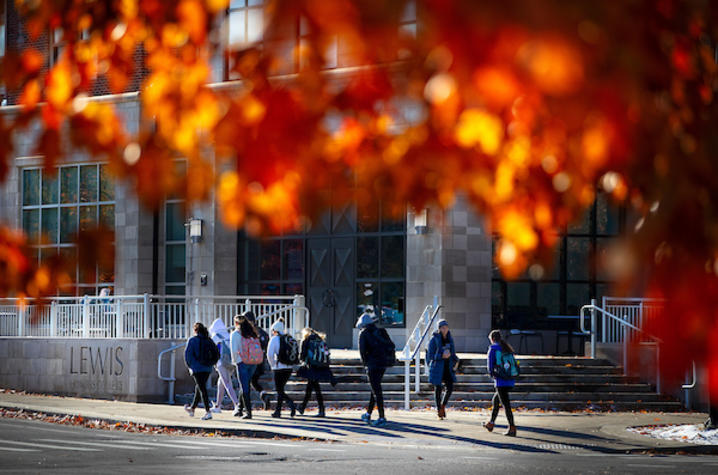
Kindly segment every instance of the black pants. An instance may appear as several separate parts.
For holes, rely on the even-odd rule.
[[[514,426],[514,420],[511,408],[509,396],[510,387],[497,387],[492,400],[492,408],[491,423],[495,422],[499,411],[500,405],[503,405],[509,425]]]
[[[264,367],[265,363],[264,362],[258,365],[256,370],[254,374],[251,379],[251,386],[253,386],[255,390],[261,393],[264,390],[259,380],[262,375],[263,375],[265,371]],[[266,354],[265,359],[266,361]]]
[[[440,384],[435,387],[435,402],[438,410],[439,406],[444,406],[447,404],[450,397],[453,391],[453,387],[454,385],[449,362],[448,360],[444,362],[444,368],[442,376],[442,380]],[[443,396],[443,401],[442,398],[442,382],[446,389]]]
[[[367,372],[371,389],[371,394],[368,406],[367,407],[367,413],[372,414],[375,404],[377,408],[380,418],[384,418],[384,406],[383,393],[381,384],[386,368],[368,368]]]
[[[294,403],[285,392],[285,387],[292,373],[292,369],[278,369],[274,371],[274,381],[277,394],[277,401],[275,413],[279,414],[282,409],[283,403],[286,399],[290,408],[294,407]]]
[[[191,375],[195,383],[195,391],[193,400],[191,406],[192,409],[194,409],[199,405],[200,396],[206,410],[209,411],[210,409],[209,399],[207,391],[206,384],[210,375],[210,372],[195,372]]]
[[[324,412],[324,404],[323,397],[319,381],[317,380],[308,380],[303,401],[301,407],[306,408],[313,390],[316,395],[319,411],[320,413]]]

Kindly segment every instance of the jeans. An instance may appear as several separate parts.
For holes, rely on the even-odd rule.
[[[319,411],[321,413],[325,411],[323,397],[319,381],[317,380],[308,380],[303,401],[301,405],[302,411],[307,405],[311,396],[313,390],[316,394]]]
[[[209,372],[193,372],[192,377],[195,383],[195,391],[193,400],[191,406],[193,410],[199,405],[200,396],[205,408],[209,413],[210,407],[208,394],[206,385],[210,374]]]
[[[281,412],[284,400],[286,400],[290,408],[294,408],[294,403],[285,392],[285,387],[292,373],[292,369],[278,369],[274,371],[274,381],[277,394],[277,402],[275,412],[277,415]]]
[[[255,372],[257,365],[253,365],[242,363],[237,364],[237,374],[240,385],[240,389],[242,393],[242,400],[248,413],[251,414],[251,397],[250,393],[251,387],[250,385],[251,379]]]
[[[218,363],[215,367],[219,376],[217,384],[217,395],[216,406],[221,408],[222,403],[226,389],[226,391],[235,406],[238,404],[238,399],[232,384],[231,375],[226,367]]]
[[[511,408],[509,396],[510,387],[496,387],[496,392],[493,397],[492,402],[492,409],[491,422],[494,423],[498,415],[500,405],[503,405],[509,425],[514,426],[514,420]]]
[[[386,368],[380,367],[374,368],[367,368],[367,372],[371,389],[371,394],[369,403],[367,407],[367,413],[371,415],[373,411],[375,404],[377,408],[380,418],[384,418],[384,406],[383,393],[381,384]]]
[[[435,387],[435,401],[437,409],[441,406],[445,406],[448,402],[449,398],[453,391],[453,379],[451,374],[450,363],[447,359],[444,362],[444,370],[442,376],[442,382],[446,389],[442,401],[442,385],[441,383]]]

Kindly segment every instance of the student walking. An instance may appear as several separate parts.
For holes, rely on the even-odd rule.
[[[359,336],[359,347],[361,360],[366,369],[371,389],[371,394],[366,413],[362,416],[362,420],[376,427],[384,427],[387,423],[385,416],[383,394],[381,383],[387,367],[393,366],[395,362],[395,346],[385,329],[376,327],[370,314],[364,313],[359,318],[355,327],[361,329]],[[376,404],[379,416],[375,422],[371,423],[371,415]]]
[[[220,357],[218,349],[214,342],[210,340],[207,328],[201,322],[196,322],[193,327],[195,335],[188,339],[184,356],[189,372],[195,383],[195,391],[193,400],[191,405],[185,405],[184,408],[191,418],[194,416],[194,412],[199,403],[200,397],[207,413],[202,418],[202,420],[212,419],[208,394],[206,385],[212,369],[212,366],[216,364]]]
[[[492,402],[492,412],[490,421],[483,426],[490,432],[493,430],[495,421],[499,412],[500,405],[503,405],[509,426],[508,430],[504,434],[508,436],[516,436],[516,429],[510,403],[509,392],[514,387],[515,381],[515,377],[518,376],[518,367],[514,357],[514,350],[503,338],[499,330],[493,330],[489,336],[491,344],[487,356],[487,367],[489,374],[493,377],[496,390]]]
[[[235,328],[230,337],[230,341],[233,362],[236,366],[238,378],[240,383],[241,399],[243,403],[240,407],[240,411],[235,411],[235,415],[245,419],[252,419],[251,392],[250,381],[258,365],[264,361],[264,357],[255,327],[243,316],[238,315],[234,317]],[[243,409],[247,410],[245,415]]]
[[[300,354],[300,360],[302,365],[297,372],[297,376],[307,380],[304,398],[298,409],[299,414],[303,415],[313,392],[315,393],[318,405],[318,412],[315,416],[321,418],[326,416],[323,396],[319,382],[330,382],[332,386],[336,385],[336,381],[330,369],[330,352],[325,340],[325,335],[316,331],[311,328],[305,328],[302,332],[302,340]]]
[[[433,335],[428,345],[426,352],[426,360],[429,366],[429,382],[434,386],[435,392],[435,401],[437,409],[438,418],[444,420],[446,417],[445,407],[453,391],[454,383],[456,380],[455,370],[459,360],[456,354],[455,349],[454,341],[449,330],[449,326],[447,321],[442,319],[437,323],[437,330]],[[442,400],[442,382],[445,389]]]
[[[233,404],[235,416],[240,412],[239,403],[237,396],[232,383],[231,374],[234,370],[234,366],[232,362],[232,354],[230,344],[230,336],[225,324],[221,318],[217,318],[210,326],[209,331],[212,339],[217,345],[219,349],[220,358],[215,367],[218,374],[217,389],[217,397],[212,412],[216,413],[220,413],[223,399],[226,392],[229,396]]]
[[[285,334],[284,322],[280,319],[275,322],[271,327],[272,335],[268,345],[267,358],[274,375],[275,389],[277,393],[277,401],[275,410],[271,416],[275,418],[280,418],[283,402],[286,400],[290,408],[290,417],[294,417],[296,412],[296,405],[285,392],[285,387],[292,373],[293,365],[298,364],[299,350],[296,340],[290,335]]]
[[[270,337],[264,329],[257,325],[255,314],[251,311],[244,312],[244,317],[253,325],[258,336],[264,356],[264,362],[258,366],[254,374],[251,379],[251,384],[255,390],[259,392],[259,396],[262,401],[264,410],[269,410],[271,403],[271,396],[269,392],[265,391],[259,379],[264,375],[267,362],[267,350]],[[240,406],[242,403],[240,400]]]

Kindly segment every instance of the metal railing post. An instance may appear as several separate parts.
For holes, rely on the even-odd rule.
[[[420,390],[420,378],[421,362],[421,358],[420,351],[416,351],[415,366],[415,385],[414,392],[419,394]]]
[[[82,330],[83,338],[89,338],[90,328],[90,319],[89,304],[89,300],[86,295],[83,300],[83,305],[82,309],[83,313],[83,325]]]
[[[628,363],[628,348],[627,327],[624,325],[621,326],[623,333],[623,371],[624,376],[628,376],[628,371],[627,367]]]
[[[50,312],[50,337],[57,337],[57,303],[54,299],[51,303]]]
[[[18,310],[18,336],[22,337],[23,335],[24,337],[25,329],[25,314],[26,304],[21,304]]]
[[[176,360],[175,349],[170,354],[170,377],[172,378],[169,382],[169,397],[168,401],[171,405],[175,403],[175,397],[174,393],[175,389],[175,371],[176,363],[175,358]]]
[[[410,355],[407,347],[405,352],[404,379],[404,409],[409,411],[410,407]]]
[[[150,321],[151,315],[149,297],[149,293],[143,293],[143,310],[144,314],[143,325],[143,338],[150,338]]]
[[[594,359],[596,358],[596,333],[597,327],[595,306],[596,304],[596,299],[591,299],[591,306],[592,304],[591,313],[591,358]]]
[[[116,299],[115,310],[115,330],[116,338],[124,338],[124,320],[122,304],[122,298]]]
[[[201,322],[202,321],[200,316],[199,305],[199,298],[195,298],[194,303],[194,320],[197,321]]]

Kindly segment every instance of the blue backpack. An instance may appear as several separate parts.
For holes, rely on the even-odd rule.
[[[515,380],[520,374],[520,367],[518,362],[515,358],[513,353],[504,353],[500,350],[497,350],[495,354],[495,363],[493,367],[494,376],[506,380]]]

